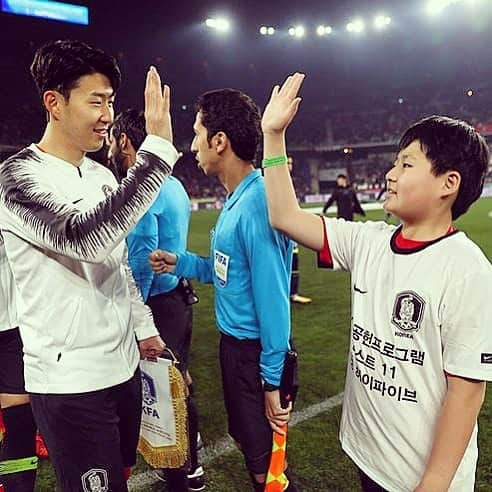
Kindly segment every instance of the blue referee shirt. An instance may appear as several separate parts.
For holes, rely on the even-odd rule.
[[[143,299],[147,301],[148,297],[171,291],[178,285],[178,277],[171,274],[154,274],[149,264],[149,254],[156,249],[177,252],[182,252],[186,250],[187,239],[190,216],[190,200],[181,182],[173,176],[169,176],[164,183],[154,203],[137,224],[127,238],[129,262],[135,280],[141,291]]]
[[[289,296],[292,253],[292,242],[285,236],[271,227],[268,217],[264,180],[259,169],[248,174],[228,198],[211,235],[210,257],[203,257],[187,252],[179,254],[175,274],[189,278],[195,278],[204,283],[213,283],[215,288],[215,308],[217,325],[221,332],[239,339],[260,339],[262,348],[260,359],[260,368],[263,379],[270,384],[279,385],[286,351],[289,350],[290,326],[290,305]]]

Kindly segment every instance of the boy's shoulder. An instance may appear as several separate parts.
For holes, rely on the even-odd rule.
[[[448,258],[457,274],[461,273],[466,274],[471,274],[476,273],[492,275],[492,265],[490,261],[477,243],[472,240],[462,231],[458,231],[446,240],[442,242],[442,251],[444,256]]]

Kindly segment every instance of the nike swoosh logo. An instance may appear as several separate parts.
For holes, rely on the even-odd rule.
[[[492,364],[492,354],[483,354],[485,353],[481,354],[481,362],[485,364]]]
[[[82,201],[84,199],[82,198],[79,199],[72,202],[74,204],[76,204]]]
[[[367,294],[368,291],[366,291],[359,289],[354,283],[354,291],[355,291],[362,294]]]

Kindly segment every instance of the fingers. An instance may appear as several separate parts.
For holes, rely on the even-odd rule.
[[[281,435],[286,435],[286,431],[284,426],[285,424],[280,423],[280,424],[275,421],[268,419],[269,420],[269,424],[272,430],[277,433]]]
[[[170,88],[168,85],[164,85],[163,92],[163,108],[165,112],[169,113],[170,111]]]

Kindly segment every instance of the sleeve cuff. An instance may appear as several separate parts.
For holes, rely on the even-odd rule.
[[[160,334],[159,333],[156,327],[152,324],[150,324],[143,326],[135,327],[135,332],[137,340],[140,341],[144,340],[151,337],[157,336]]]
[[[179,157],[178,152],[172,143],[165,139],[156,135],[147,135],[141,146],[138,150],[144,150],[151,153],[156,154],[160,158],[164,160],[172,169]]]

